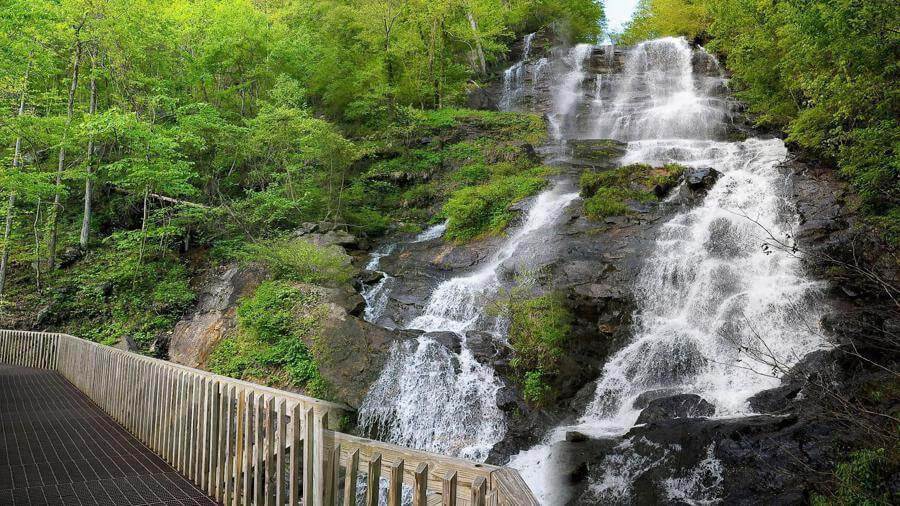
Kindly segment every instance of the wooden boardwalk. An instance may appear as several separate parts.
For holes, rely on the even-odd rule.
[[[0,365],[0,505],[212,505],[216,503],[102,411],[85,395],[55,371],[16,366]]]

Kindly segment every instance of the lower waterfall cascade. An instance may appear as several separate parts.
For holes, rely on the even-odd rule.
[[[752,413],[746,401],[760,391],[778,386],[783,371],[811,352],[828,346],[819,329],[821,283],[805,277],[798,257],[787,252],[762,248],[768,237],[789,238],[798,222],[784,190],[788,177],[778,168],[788,155],[783,141],[774,138],[725,141],[731,111],[726,82],[713,56],[677,37],[644,42],[626,50],[622,71],[592,74],[587,63],[594,51],[612,55],[615,49],[582,44],[532,61],[533,33],[525,39],[523,59],[505,73],[500,106],[507,110],[528,110],[526,96],[544,93],[551,140],[561,147],[569,140],[609,138],[627,143],[620,165],[643,162],[655,166],[673,162],[692,168],[711,168],[722,175],[694,207],[678,210],[659,227],[651,253],[643,261],[633,289],[636,302],[631,340],[611,355],[598,375],[593,398],[574,424],[553,428],[540,444],[512,456],[508,466],[518,469],[543,504],[564,504],[570,499],[552,446],[573,429],[593,437],[621,437],[634,426],[641,411],[635,401],[657,394],[696,394],[715,407],[715,417],[737,417]],[[419,338],[395,343],[385,366],[359,410],[359,426],[390,442],[481,461],[506,434],[508,421],[496,403],[502,385],[492,368],[475,360],[465,341],[467,332],[482,331],[505,343],[504,327],[484,311],[488,301],[502,286],[497,273],[503,263],[527,264],[531,244],[548,240],[566,206],[578,205],[579,196],[572,181],[562,177],[533,199],[519,227],[511,229],[499,249],[470,271],[438,283],[421,313],[403,326],[425,331]],[[612,463],[607,477],[591,485],[599,503],[627,502],[628,462]],[[697,476],[668,479],[672,499],[690,502],[715,500],[713,489],[696,486]],[[366,292],[366,319],[374,322],[390,287],[390,276],[383,272],[381,281]],[[428,333],[449,331],[459,335],[460,351],[455,354]],[[697,474],[722,472],[711,452]],[[380,258],[393,252],[394,245],[373,252],[369,270],[378,270]],[[558,162],[559,147],[543,153]]]

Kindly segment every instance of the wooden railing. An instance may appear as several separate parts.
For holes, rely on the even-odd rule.
[[[342,418],[349,410],[347,406],[234,379],[105,346],[64,334],[0,330],[0,363],[56,370],[126,429],[212,497],[226,505],[278,506],[303,504],[308,506],[355,505],[357,496],[364,497],[366,506],[376,506],[386,481],[389,506],[400,506],[404,492],[412,497],[413,505],[471,505],[526,506],[538,504],[527,486],[515,470],[420,451],[350,435],[338,430]]]

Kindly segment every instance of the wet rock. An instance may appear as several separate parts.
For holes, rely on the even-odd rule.
[[[676,418],[691,418],[712,416],[715,412],[715,407],[710,403],[699,396],[694,394],[680,394],[650,401],[647,406],[641,413],[636,423],[641,424]]]
[[[223,337],[235,327],[235,312],[240,298],[251,294],[267,276],[266,270],[256,264],[244,267],[235,264],[223,266],[206,273],[201,281],[197,303],[193,311],[176,324],[169,341],[169,359],[174,362],[192,367],[202,367],[208,358],[209,354]]]
[[[709,167],[705,168],[687,168],[684,174],[684,178],[687,188],[696,193],[702,193],[711,188],[721,175],[719,171]]]
[[[378,271],[362,270],[356,279],[360,286],[366,286],[373,285],[377,283],[382,280],[386,275],[382,272]]]
[[[580,432],[576,431],[567,431],[565,435],[565,441],[570,442],[583,442],[588,440],[589,438],[588,436]]]
[[[576,160],[576,164],[580,163],[597,168],[612,168],[617,160],[625,154],[626,144],[619,141],[608,139],[580,139],[578,140],[570,140],[568,144],[572,151],[572,155]]]
[[[446,331],[439,331],[435,332],[426,332],[422,336],[432,339],[454,353],[458,354],[461,350],[461,336],[457,333]]]
[[[491,334],[487,332],[477,331],[470,331],[465,334],[467,346],[472,353],[475,359],[484,364],[490,364],[505,357],[509,354],[509,350]]]
[[[632,407],[635,409],[645,409],[652,401],[671,396],[677,392],[673,389],[654,389],[640,394],[633,402]]]

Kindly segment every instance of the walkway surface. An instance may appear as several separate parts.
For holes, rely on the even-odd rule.
[[[15,366],[0,365],[0,505],[212,505],[217,504],[127,432],[56,372]]]

